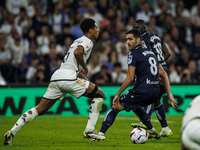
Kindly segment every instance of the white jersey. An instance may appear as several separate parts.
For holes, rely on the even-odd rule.
[[[187,109],[184,116],[183,115],[182,124],[182,128],[190,121],[195,118],[200,118],[200,95],[196,97],[195,97],[190,104],[190,105]]]
[[[74,55],[74,53],[75,49],[79,46],[82,46],[84,49],[83,58],[85,62],[87,61],[89,57],[93,47],[93,43],[90,39],[85,36],[82,36],[74,41],[71,46],[69,50],[65,56],[62,63],[60,68],[52,75],[51,80],[51,81],[60,80],[76,80],[79,72],[82,68],[78,63]]]

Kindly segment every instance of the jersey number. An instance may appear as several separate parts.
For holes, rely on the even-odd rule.
[[[69,56],[70,52],[68,52],[65,56],[63,60],[63,62],[64,64],[67,60]]]
[[[154,45],[155,50],[156,48],[157,54],[158,61],[164,61],[163,53],[162,50],[161,43],[158,43]]]
[[[157,63],[155,59],[156,58],[150,57],[149,56],[149,61],[148,59],[150,66],[151,64],[150,69],[151,73],[154,75],[156,75],[158,72]]]

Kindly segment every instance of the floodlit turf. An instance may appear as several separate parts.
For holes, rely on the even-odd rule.
[[[89,139],[84,139],[82,134],[85,128],[87,121],[87,117],[72,117],[50,116],[44,116],[38,117],[28,124],[18,132],[14,138],[13,146],[3,146],[3,139],[4,133],[12,127],[16,121],[17,121],[18,117],[0,117],[0,133],[1,139],[0,149],[7,150],[13,149],[14,150],[74,150],[72,149],[79,150],[180,150],[180,132],[182,116],[167,116],[168,124],[174,133],[172,137],[166,137],[159,140],[153,139],[147,140],[146,144],[133,144],[131,141],[129,136],[132,129],[131,124],[133,122],[139,122],[136,116],[128,116],[126,117],[122,116],[118,116],[113,125],[106,133],[106,138],[104,141],[91,143]],[[152,116],[152,123],[157,131],[160,132],[161,130],[160,123],[156,122],[157,120],[156,116]],[[99,131],[103,118],[104,117],[100,117],[96,126],[97,131]]]

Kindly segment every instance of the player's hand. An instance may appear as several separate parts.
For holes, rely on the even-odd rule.
[[[85,78],[84,71],[83,69],[79,72],[78,77],[83,78]]]
[[[86,76],[88,73],[88,68],[83,69],[81,70],[84,75]]]
[[[116,95],[113,100],[113,106],[115,110],[119,104],[119,97],[120,96]]]
[[[174,99],[173,95],[171,94],[169,95],[168,96],[168,97],[170,101],[172,107],[175,108],[179,105],[178,104]]]

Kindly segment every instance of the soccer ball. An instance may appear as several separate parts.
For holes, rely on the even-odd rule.
[[[148,137],[148,135],[146,131],[147,130],[145,130],[142,128],[135,128],[131,131],[130,136],[130,138],[133,143],[136,144],[143,144],[147,141]]]

